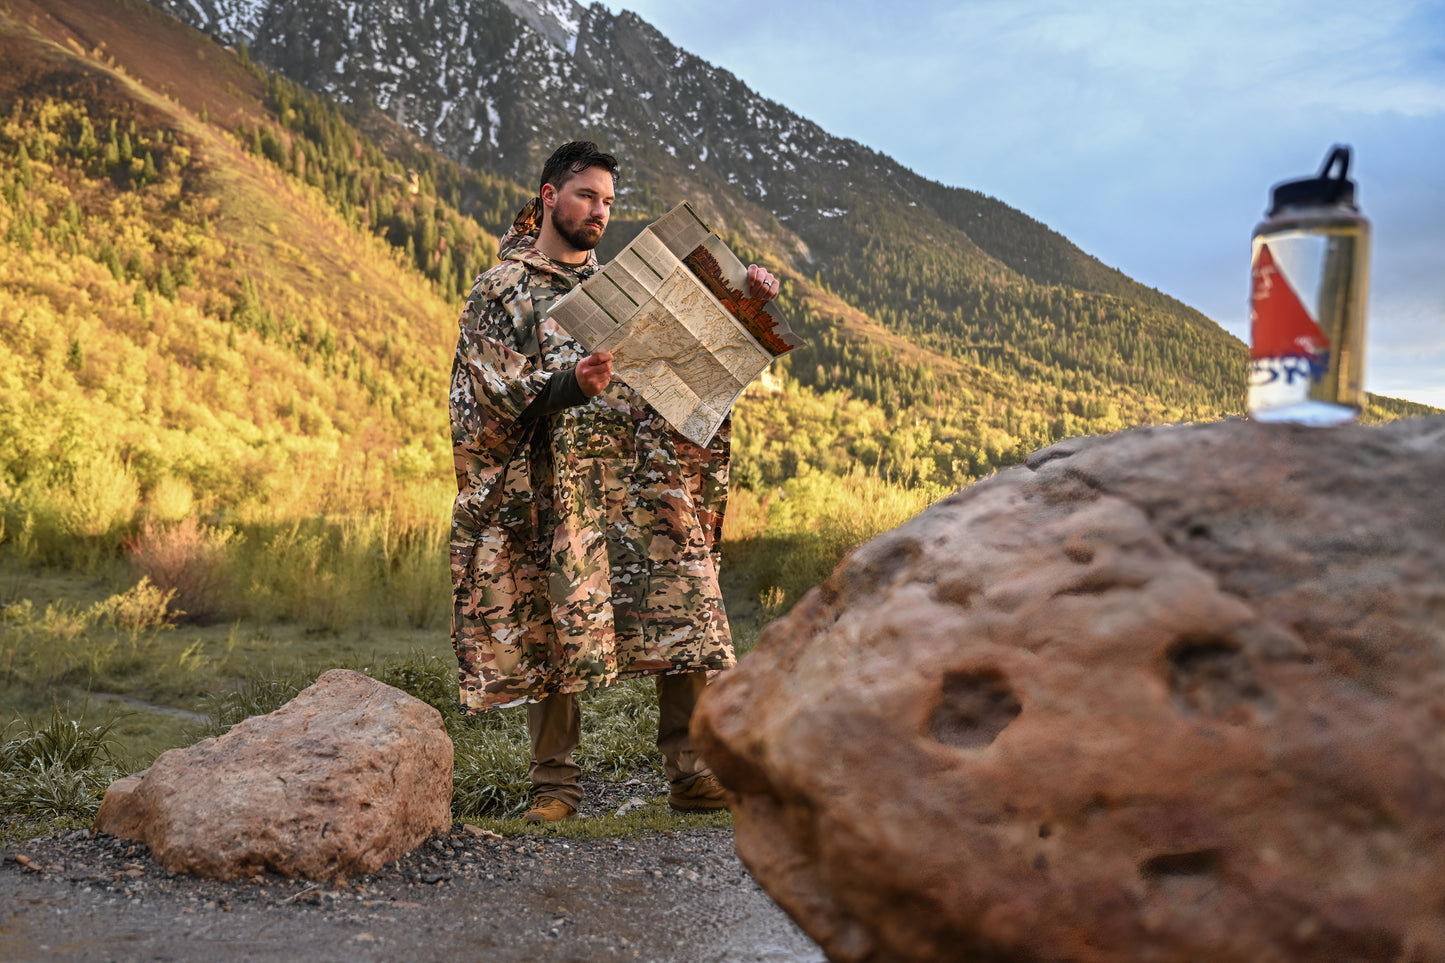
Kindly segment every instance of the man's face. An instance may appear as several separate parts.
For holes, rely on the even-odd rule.
[[[614,177],[603,167],[590,167],[580,173],[571,175],[560,188],[547,187],[552,190],[553,204],[547,209],[551,224],[560,239],[577,252],[591,251],[599,243],[607,225],[614,196]],[[548,199],[544,192],[544,201]]]

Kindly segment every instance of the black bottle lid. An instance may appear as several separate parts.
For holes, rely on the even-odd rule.
[[[1355,210],[1355,183],[1347,177],[1352,150],[1346,145],[1335,145],[1329,152],[1318,176],[1280,182],[1271,188],[1271,201],[1267,216],[1273,216],[1283,208],[1310,206],[1343,206]],[[1331,173],[1337,167],[1337,172]]]

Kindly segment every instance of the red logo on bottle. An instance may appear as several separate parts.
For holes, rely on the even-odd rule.
[[[1276,263],[1267,244],[1261,246],[1259,256],[1253,268],[1251,359],[1298,357],[1317,359],[1328,355],[1330,340],[1308,312]]]

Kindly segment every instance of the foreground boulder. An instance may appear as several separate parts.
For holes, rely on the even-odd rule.
[[[437,710],[400,690],[353,671],[332,669],[276,712],[243,720],[223,736],[162,754],[148,770],[114,783],[107,792],[95,822],[96,831],[145,842],[158,862],[168,870],[230,880],[270,870],[292,877],[325,880],[372,872],[409,851],[435,831],[451,826],[453,748]]]
[[[1062,443],[957,494],[854,552],[822,586],[766,631],[756,652],[708,690],[693,725],[705,756],[736,795],[736,848],[758,881],[836,961],[1248,961],[1445,960],[1445,417],[1318,430],[1243,421],[1135,431]]]

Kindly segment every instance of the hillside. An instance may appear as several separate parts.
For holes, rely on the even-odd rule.
[[[621,210],[654,217],[685,193],[706,214],[739,233],[772,237],[800,268],[827,263],[816,249],[843,223],[868,216],[871,207],[905,208],[920,235],[945,225],[966,238],[957,250],[983,270],[1004,266],[1035,282],[1054,283],[1181,306],[1108,268],[1032,218],[980,193],[931,183],[863,144],[829,135],[814,123],[751,91],[734,76],[680,49],[631,12],[614,15],[598,4],[585,8],[571,0],[432,0],[408,5],[319,0],[154,0],[157,6],[231,44],[246,44],[252,55],[313,89],[355,106],[371,124],[400,124],[462,165],[530,184],[540,161],[563,134],[593,136],[608,142],[624,161],[626,173],[620,185]]]
[[[336,150],[353,159],[349,182],[367,198],[368,210],[339,204],[300,172],[313,141],[276,129],[265,82],[229,52],[140,3],[18,3],[0,15],[0,103],[5,111],[0,133],[0,234],[6,248],[0,262],[0,434],[0,482],[9,498],[36,504],[35,523],[45,525],[44,492],[70,489],[79,499],[96,490],[98,472],[144,497],[182,485],[210,512],[284,513],[288,505],[375,505],[407,480],[444,478],[450,458],[444,407],[459,283],[429,279],[389,240],[394,223],[423,219],[451,230],[466,274],[494,258],[496,240],[432,195],[410,192],[405,167],[338,126]],[[105,515],[105,507],[79,505],[75,509]],[[237,132],[266,130],[248,140]]]

